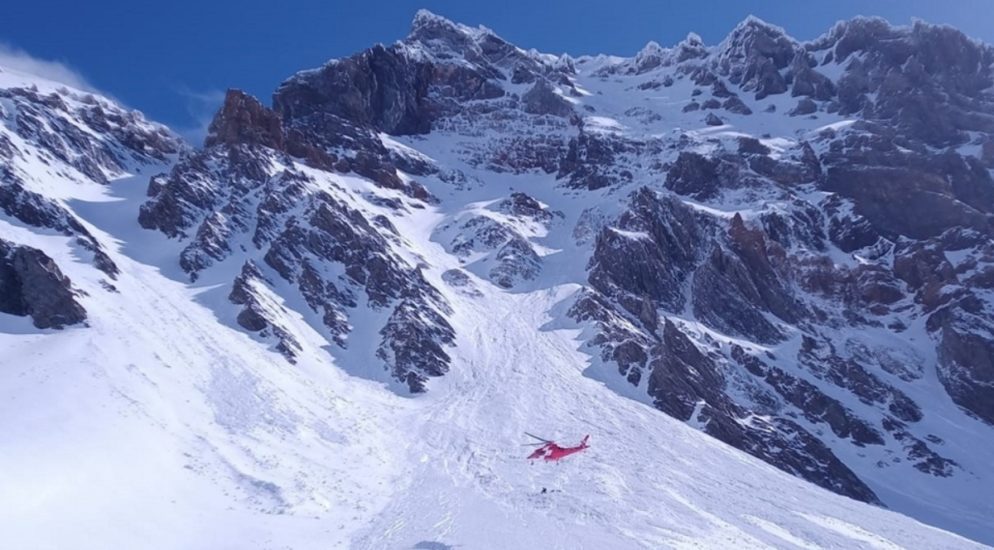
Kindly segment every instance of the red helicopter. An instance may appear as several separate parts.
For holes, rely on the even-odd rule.
[[[570,455],[583,451],[589,447],[588,442],[590,436],[586,435],[578,446],[572,447],[563,447],[552,441],[544,439],[529,433],[525,432],[526,435],[539,441],[538,443],[533,443],[523,444],[526,446],[537,446],[539,447],[526,458],[533,460],[543,459],[547,461],[558,461]]]

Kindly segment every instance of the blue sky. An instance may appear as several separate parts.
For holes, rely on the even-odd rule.
[[[404,0],[375,2],[359,0],[173,0],[165,3],[140,0],[11,0],[5,4],[0,25],[0,60],[34,66],[41,72],[65,71],[62,77],[84,79],[94,87],[182,131],[194,134],[208,119],[226,88],[238,86],[266,101],[279,82],[297,70],[316,66],[331,58],[349,55],[376,42],[391,42],[405,36],[414,12],[421,7],[470,25],[484,24],[519,46],[550,52],[632,54],[650,39],[669,46],[694,30],[710,44],[719,41],[746,15],[753,14],[786,28],[796,39],[811,39],[825,32],[835,21],[860,14],[881,16],[901,25],[915,17],[958,27],[971,36],[994,43],[994,0],[613,0],[609,2],[586,0],[507,0],[487,2],[468,0]]]

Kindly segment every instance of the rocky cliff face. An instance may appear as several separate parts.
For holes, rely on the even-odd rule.
[[[651,43],[633,58],[556,56],[520,49],[492,33],[419,12],[406,39],[293,75],[276,90],[270,107],[240,91],[229,91],[201,149],[184,151],[164,134],[84,106],[79,116],[114,145],[49,131],[29,106],[44,103],[42,119],[63,110],[58,101],[32,91],[8,92],[2,109],[18,106],[17,132],[0,134],[0,156],[18,157],[17,134],[93,181],[137,158],[180,156],[168,172],[152,177],[138,215],[141,226],[173,238],[182,248],[175,260],[191,280],[224,285],[235,323],[293,362],[308,346],[294,327],[299,318],[331,345],[326,349],[345,363],[373,363],[372,371],[412,392],[430,391],[432,379],[463,367],[452,360],[452,347],[464,344],[459,308],[498,292],[523,294],[568,289],[569,299],[545,315],[576,330],[590,361],[585,373],[764,461],[845,496],[907,510],[928,505],[928,496],[978,483],[994,488],[994,475],[967,452],[973,440],[994,441],[994,79],[994,50],[951,29],[919,23],[899,28],[865,17],[839,24],[814,42],[800,43],[778,28],[750,17],[717,46],[706,46],[695,34],[670,49]],[[18,220],[75,236],[109,277],[116,270],[87,229],[8,169],[0,193],[0,207]]]
[[[982,285],[968,283],[982,271],[991,238],[994,181],[978,150],[990,140],[991,50],[949,29],[923,25],[898,30],[878,20],[859,19],[839,25],[822,39],[801,45],[762,21],[746,20],[710,55],[682,65],[663,53],[678,75],[653,79],[664,87],[684,73],[698,85],[687,98],[694,109],[737,110],[721,101],[748,95],[756,107],[775,96],[802,98],[787,117],[807,116],[784,147],[766,139],[680,136],[681,150],[666,172],[664,187],[684,201],[646,188],[632,194],[617,221],[600,231],[590,265],[591,288],[571,310],[574,317],[598,327],[593,341],[631,384],[644,384],[655,405],[785,469],[792,470],[790,456],[765,457],[763,448],[716,426],[731,422],[748,432],[756,415],[807,420],[803,433],[821,433],[820,423],[857,448],[897,441],[905,448],[895,457],[930,475],[952,476],[961,470],[928,435],[913,428],[928,413],[901,388],[935,369],[948,395],[968,413],[990,423],[987,388],[991,304]],[[824,465],[798,474],[856,498],[869,498],[867,487],[838,477],[848,470],[816,445],[806,445],[804,462]],[[686,368],[674,368],[670,350],[678,330],[702,348]],[[822,393],[819,385],[828,383],[876,411],[856,412]],[[760,111],[773,116],[785,102],[776,99]],[[731,395],[744,411],[721,404]],[[767,445],[783,448],[767,434]],[[937,353],[934,364],[921,356]],[[615,64],[600,71],[615,75]],[[834,115],[839,123],[818,122]]]
[[[292,361],[300,345],[279,319],[281,309],[263,306],[268,293],[276,293],[274,279],[288,285],[321,321],[320,330],[339,347],[348,348],[353,312],[367,310],[392,312],[380,330],[382,338],[378,353],[392,377],[407,384],[411,391],[423,391],[428,377],[446,373],[449,359],[443,347],[452,343],[453,332],[443,315],[449,308],[443,298],[422,276],[418,266],[401,255],[403,243],[386,215],[412,208],[422,208],[429,197],[414,191],[420,188],[401,179],[382,143],[374,151],[338,149],[332,152],[310,142],[302,131],[290,125],[283,117],[243,93],[232,90],[211,125],[203,149],[181,159],[169,173],[153,178],[138,218],[143,227],[159,230],[186,243],[178,261],[193,281],[209,268],[228,262],[242,265],[233,281],[230,300],[243,308],[237,318],[239,326],[273,340],[276,348]],[[373,174],[357,168],[368,176],[381,176],[383,192],[368,191],[365,197],[347,187],[338,169],[350,174],[353,164],[337,162],[339,155],[367,156]],[[370,140],[378,139],[371,129],[356,124],[351,130]]]

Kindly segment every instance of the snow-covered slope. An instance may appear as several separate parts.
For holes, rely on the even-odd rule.
[[[707,47],[694,35],[671,49],[651,44],[633,58],[552,56],[514,47],[493,34],[420,12],[408,39],[292,76],[277,92],[272,110],[242,92],[230,91],[202,149],[189,151],[166,130],[105,100],[23,75],[0,71],[0,312],[0,479],[0,530],[11,547],[276,548],[725,548],[971,548],[980,544],[922,522],[991,544],[994,437],[984,403],[990,251],[986,118],[992,98],[981,87],[991,51],[975,43],[973,70],[940,71],[930,80],[963,95],[938,109],[952,126],[924,133],[895,77],[860,33],[887,33],[892,49],[913,41],[927,71],[957,37],[929,26],[899,30],[858,19],[805,46],[758,20],[745,21],[718,47]],[[556,465],[527,463],[524,430],[570,443],[589,433],[593,447]],[[888,201],[917,209],[922,192],[938,207],[932,219],[894,217]],[[904,132],[896,137],[879,128],[883,118]]]
[[[453,351],[456,370],[415,400],[353,375],[321,348],[323,340],[296,314],[286,320],[306,350],[292,366],[236,328],[225,290],[212,283],[187,284],[171,266],[175,244],[140,228],[133,213],[143,191],[142,178],[121,178],[99,195],[71,204],[121,270],[112,293],[101,287],[99,272],[74,257],[64,238],[22,233],[23,241],[50,251],[84,295],[89,326],[41,332],[22,319],[3,315],[2,410],[5,437],[0,454],[3,494],[0,504],[5,544],[18,548],[277,548],[616,547],[973,547],[970,542],[890,512],[833,494],[778,471],[582,374],[588,357],[579,350],[578,330],[553,323],[557,306],[576,289],[570,283],[524,293],[508,293],[477,280],[478,296],[447,290],[459,336]],[[559,465],[528,464],[519,445],[525,429],[568,440],[590,432],[593,448]],[[424,238],[441,215],[428,209],[397,224],[407,235]],[[432,280],[459,261],[431,244],[420,251],[433,265]]]

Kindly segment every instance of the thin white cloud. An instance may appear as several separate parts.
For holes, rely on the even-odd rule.
[[[79,89],[99,93],[80,73],[63,62],[40,59],[20,49],[0,42],[0,68],[4,68],[33,75]]]
[[[217,90],[195,91],[185,86],[179,86],[175,89],[179,95],[184,98],[187,112],[194,123],[191,127],[177,129],[177,132],[193,145],[202,143],[207,134],[207,129],[215,114],[223,103],[225,96],[225,91]]]

